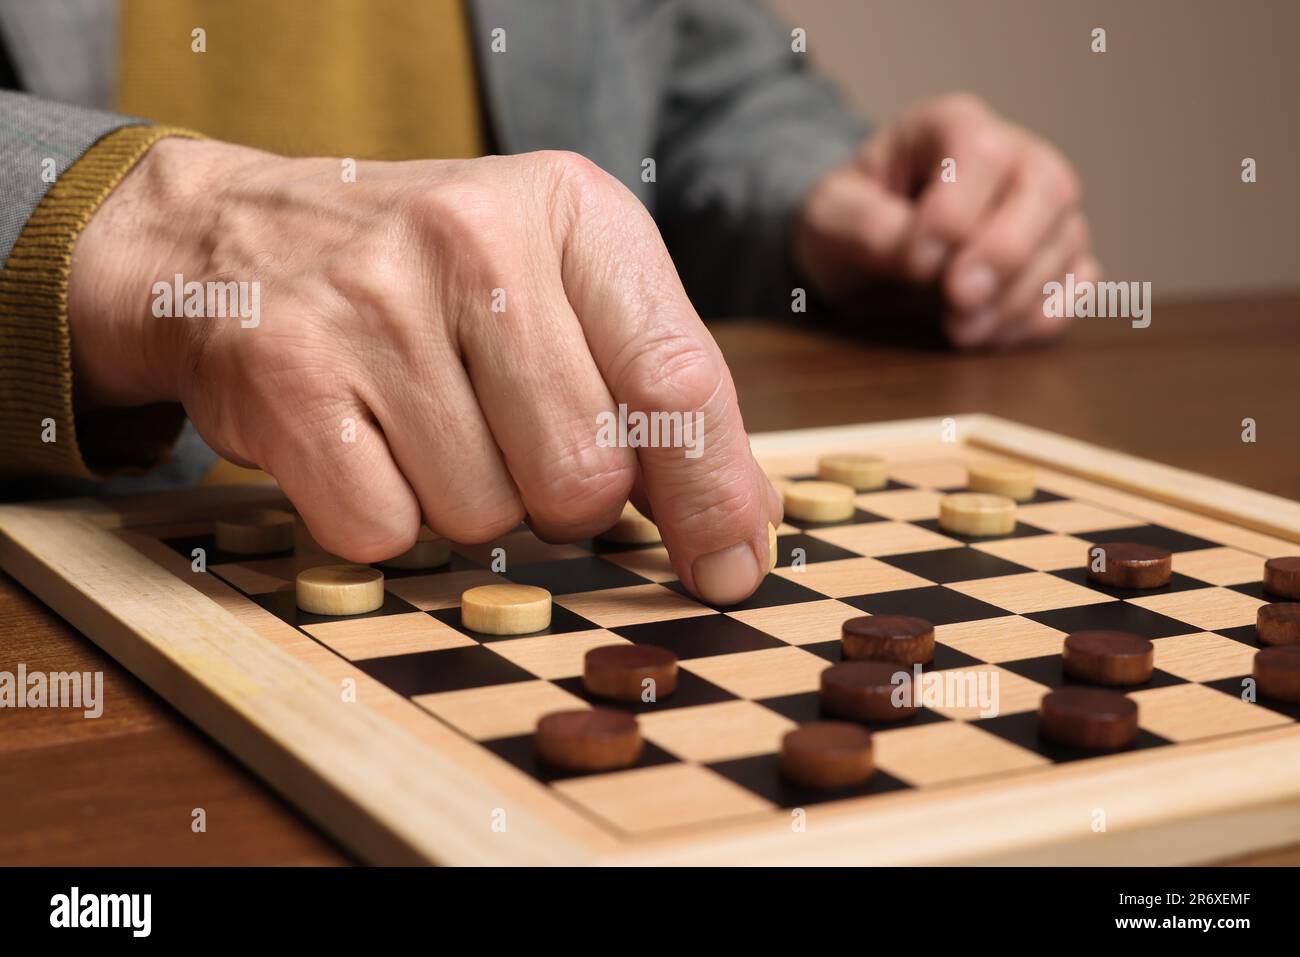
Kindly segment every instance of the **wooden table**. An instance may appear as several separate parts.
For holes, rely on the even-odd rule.
[[[1294,499],[1300,499],[1300,418],[1297,414],[1296,356],[1300,354],[1300,297],[1268,300],[1156,304],[1150,329],[1137,330],[1118,320],[1081,320],[1071,338],[1051,348],[1000,355],[968,356],[849,338],[793,325],[745,320],[719,323],[713,329],[733,369],[748,429],[756,431],[971,412],[987,412]],[[187,721],[7,577],[0,575],[0,669],[104,671],[106,711],[97,721],[57,709],[0,711],[0,864],[336,864],[350,860],[333,843],[205,739]],[[1247,857],[1241,863],[1300,864],[1300,846]],[[1242,419],[1257,422],[1258,442],[1242,443]],[[206,833],[190,830],[195,808],[206,811]]]

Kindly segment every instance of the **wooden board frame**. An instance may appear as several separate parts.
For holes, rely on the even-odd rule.
[[[1248,740],[1216,739],[1150,752],[1110,756],[1100,768],[1092,762],[1059,765],[1011,780],[979,781],[928,792],[872,797],[871,814],[855,813],[851,801],[822,806],[802,833],[770,816],[695,834],[624,843],[537,793],[511,788],[500,774],[485,774],[396,729],[366,703],[339,708],[338,688],[122,538],[120,528],[157,521],[202,520],[238,504],[272,504],[281,497],[275,488],[199,488],[102,502],[86,500],[0,506],[0,565],[359,856],[375,863],[514,864],[598,864],[1188,863],[1300,841],[1300,726],[1251,733]],[[1300,504],[989,416],[960,416],[755,435],[752,446],[762,456],[938,442],[946,426],[966,446],[1049,465],[1053,470],[1291,542],[1300,542]],[[491,828],[485,809],[509,808],[507,833]],[[1106,831],[1094,833],[1092,810],[1106,810]]]

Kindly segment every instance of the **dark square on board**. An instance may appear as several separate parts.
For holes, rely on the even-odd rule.
[[[823,601],[828,597],[782,576],[768,574],[762,581],[754,593],[740,603],[727,606],[708,605],[716,610],[725,611],[740,611],[757,609],[815,601]],[[667,588],[695,601],[701,601],[697,596],[691,595],[680,581],[674,580],[663,583]]]
[[[417,612],[420,610],[394,594],[385,591],[383,605],[375,611],[357,615],[339,616],[319,615],[306,612],[298,608],[295,589],[290,588],[261,594],[248,595],[249,599],[290,625],[301,626],[329,622],[381,617]]]
[[[825,790],[804,788],[785,779],[780,773],[778,754],[770,753],[704,765],[716,773],[783,808],[793,808],[906,789],[912,786],[878,769],[864,784],[848,788]]]
[[[1109,754],[1148,749],[1168,745],[1173,742],[1141,728],[1133,744],[1117,752],[1091,751],[1060,744],[1041,737],[1038,731],[1038,716],[1036,711],[1029,711],[976,720],[969,723],[975,727],[1043,756],[1056,763],[1062,763],[1103,756]]]
[[[1032,569],[981,551],[966,547],[958,547],[879,557],[878,560],[939,584],[1031,572]]]
[[[1252,679],[1250,675],[1241,675],[1203,683],[1208,687],[1229,695],[1240,700],[1245,700],[1242,696],[1246,688],[1245,682]],[[1300,703],[1290,702],[1262,696],[1258,696],[1255,704],[1260,707],[1264,707],[1271,711],[1284,715],[1295,721],[1300,721]]]
[[[1095,686],[1088,682],[1081,682],[1067,675],[1064,670],[1062,656],[1057,654],[1033,658],[1023,659],[999,663],[999,667],[1044,685],[1054,690],[1066,686]],[[1151,678],[1143,684],[1128,686],[1114,686],[1110,689],[1122,692],[1141,691],[1187,683],[1186,679],[1181,678],[1159,669],[1153,669]]]
[[[1048,573],[1077,585],[1083,586],[1116,599],[1138,598],[1211,587],[1208,583],[1174,572],[1166,585],[1155,588],[1132,588],[1116,587],[1094,582],[1088,579],[1088,570],[1082,564],[1077,567],[1052,571]]]
[[[443,574],[454,572],[476,570],[484,567],[479,564],[453,551],[448,562],[444,565],[433,567],[403,569],[391,567],[382,563],[374,563],[370,566],[384,573],[386,579],[396,579]]]
[[[613,563],[596,556],[585,556],[577,558],[542,561],[511,566],[502,576],[512,582],[544,588],[554,596],[649,584],[649,580]]]
[[[1004,535],[970,536],[961,534],[941,528],[938,518],[915,521],[911,523],[930,531],[967,544],[976,544],[1002,540],[1036,536],[1048,534],[1045,530],[1023,522],[1017,522],[1011,533]]]
[[[1297,601],[1296,599],[1280,596],[1264,590],[1262,581],[1248,582],[1230,586],[1225,586],[1232,590],[1269,603],[1285,603]]]
[[[821,721],[842,721],[851,720],[823,712],[820,706],[818,693],[814,691],[758,700],[757,703],[799,724]],[[939,713],[926,708],[920,708],[913,717],[898,722],[851,722],[862,724],[873,732],[916,726],[950,720]]]
[[[802,549],[802,560],[808,564],[821,562],[861,558],[861,554],[831,544],[804,534],[789,534],[778,537],[778,556],[777,567],[790,567],[793,562],[795,548]]]
[[[855,508],[854,513],[850,518],[842,520],[819,522],[796,519],[787,515],[785,519],[786,524],[807,531],[885,521],[885,518],[860,508]]]
[[[537,759],[532,733],[481,742],[485,748],[540,782],[545,783],[587,776],[587,772],[577,772],[548,767]],[[644,741],[642,754],[636,763],[626,770],[676,763],[681,763],[678,759],[652,742]],[[594,772],[606,774],[611,772]]]
[[[482,646],[476,645],[354,661],[353,665],[397,693],[408,697],[527,681],[539,680],[535,675]]]
[[[886,484],[881,488],[868,490],[857,494],[871,494],[881,492],[911,489],[915,487],[909,484],[904,483],[891,479],[887,479]],[[824,481],[817,475],[801,475],[788,477],[787,481],[792,482],[817,481]]]
[[[979,659],[936,641],[934,657],[931,662],[922,666],[922,672],[947,670],[955,668],[966,668],[978,666],[986,663]],[[803,650],[816,655],[833,664],[839,663],[843,660],[842,653],[842,645],[839,639],[802,645]]]
[[[1024,617],[1066,633],[1092,629],[1127,631],[1151,639],[1198,632],[1205,630],[1125,601],[1108,602],[1028,613]]]
[[[614,627],[609,630],[634,643],[656,645],[672,651],[681,659],[697,658],[774,648],[787,647],[786,643],[723,613],[695,617]]]
[[[1231,639],[1255,648],[1268,647],[1260,643],[1256,626],[1252,624],[1230,628],[1218,629],[1214,633]]]
[[[198,548],[203,549],[205,565],[210,569],[215,565],[231,563],[245,563],[269,559],[289,557],[295,553],[293,548],[272,553],[251,554],[228,552],[217,548],[214,534],[208,534],[184,536],[162,539],[163,543],[189,561],[193,561],[193,549]]]
[[[1040,489],[1036,489],[1034,496],[1027,500],[1016,503],[1020,506],[1068,500],[1064,496]],[[937,491],[947,494],[971,491],[968,487],[958,486],[939,489]]]
[[[582,676],[573,676],[552,681],[558,686],[594,706],[626,711],[637,715],[737,700],[738,696],[692,672],[683,668],[678,670],[677,687],[671,695],[662,697],[656,702],[635,702],[613,701],[592,695],[585,688]]]
[[[461,618],[461,610],[460,606],[428,612],[433,617],[481,643],[487,643],[524,637],[561,634],[598,629],[599,626],[557,603],[552,603],[550,626],[546,629],[524,635],[494,635],[477,632],[464,627]]]
[[[1006,610],[939,585],[844,598],[839,600],[870,614],[895,614],[916,616],[938,625],[1000,617],[1011,614]]]
[[[1217,543],[1155,524],[1072,533],[1076,537],[1092,543],[1119,542],[1129,542],[1164,548],[1172,552],[1188,551],[1221,546]]]

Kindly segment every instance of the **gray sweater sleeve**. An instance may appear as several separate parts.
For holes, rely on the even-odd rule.
[[[788,313],[795,279],[789,257],[793,220],[802,198],[825,171],[849,159],[868,131],[865,123],[845,107],[831,87],[810,69],[807,54],[793,52],[791,32],[762,7],[747,0],[683,0],[679,4],[674,60],[663,95],[658,143],[657,219],[688,291],[702,315]]]
[[[51,101],[27,94],[0,90],[0,263],[7,261],[11,249],[35,208],[56,179],[102,137],[120,127],[141,124],[142,120]]]

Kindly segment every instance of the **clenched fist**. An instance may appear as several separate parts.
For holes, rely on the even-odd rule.
[[[339,160],[285,158],[224,143],[171,138],[154,146],[90,221],[74,254],[69,303],[74,370],[82,394],[93,403],[124,406],[178,399],[205,440],[222,455],[273,474],[321,546],[352,561],[371,562],[398,554],[413,544],[421,521],[455,542],[480,543],[508,531],[526,518],[538,535],[551,541],[583,538],[611,526],[629,497],[657,521],[679,577],[690,590],[717,604],[736,602],[754,590],[768,567],[767,524],[780,521],[780,501],[751,455],[731,378],[717,347],[690,305],[651,218],[630,193],[594,165],[568,153],[541,153],[471,160],[359,164],[350,183]],[[256,323],[233,318],[155,316],[154,287],[180,274],[186,282],[257,282],[260,295]],[[702,455],[677,447],[630,447],[596,440],[601,417],[623,404],[631,412],[700,413]]]
[[[951,95],[922,103],[868,140],[853,163],[828,173],[811,191],[801,212],[794,253],[798,266],[824,298],[849,305],[873,276],[941,286],[948,308],[943,327],[951,340],[960,347],[1003,346],[1049,338],[1062,332],[1069,319],[1044,315],[1043,286],[1072,272],[1077,280],[1098,281],[1100,269],[1090,250],[1088,228],[1080,207],[1081,190],[1074,170],[1055,148],[1028,131],[1006,122],[973,96]]]

